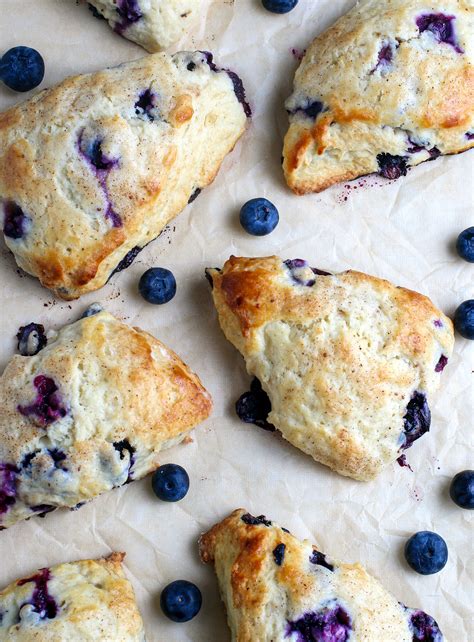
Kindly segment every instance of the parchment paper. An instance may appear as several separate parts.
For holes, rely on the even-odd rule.
[[[473,344],[456,336],[455,353],[442,378],[442,388],[432,408],[432,431],[406,453],[414,472],[394,464],[373,483],[360,483],[341,477],[314,462],[277,436],[239,422],[232,405],[249,384],[243,360],[221,334],[203,271],[206,266],[220,266],[230,254],[255,256],[276,253],[285,258],[306,258],[319,267],[337,271],[353,267],[427,294],[450,316],[461,301],[473,297],[474,266],[457,258],[453,246],[458,233],[473,223],[473,152],[422,164],[396,183],[373,177],[306,197],[294,197],[284,185],[280,165],[282,137],[288,122],[283,106],[298,62],[291,50],[302,51],[311,39],[353,5],[353,0],[302,0],[294,11],[281,17],[262,10],[259,0],[215,1],[195,34],[176,47],[214,50],[218,63],[236,70],[243,78],[255,114],[248,132],[225,162],[216,180],[129,268],[98,292],[70,304],[55,300],[35,279],[19,274],[13,259],[2,243],[0,259],[1,316],[2,325],[0,365],[2,369],[15,350],[17,327],[33,320],[53,329],[79,317],[86,305],[98,299],[114,314],[155,334],[196,370],[215,399],[214,415],[194,432],[193,443],[164,452],[161,461],[183,464],[191,476],[191,490],[184,500],[173,505],[154,499],[148,478],[103,496],[76,512],[58,511],[42,519],[33,519],[0,534],[0,587],[41,567],[61,562],[106,555],[113,550],[126,551],[126,571],[133,583],[151,642],[227,642],[230,638],[213,571],[198,561],[197,536],[238,506],[274,519],[298,536],[309,538],[335,559],[359,561],[405,604],[422,608],[436,618],[450,642],[467,642],[474,639],[472,515],[450,502],[447,491],[452,475],[472,466]],[[71,74],[91,71],[146,55],[142,49],[116,35],[74,0],[0,0],[0,40],[2,52],[19,43],[36,47],[46,58],[45,88]],[[425,577],[417,575],[404,563],[402,550],[407,537],[422,528],[437,531],[448,541],[450,561],[440,574]],[[186,625],[172,624],[159,610],[159,590],[178,577],[197,582],[205,600],[200,615]],[[240,204],[255,196],[268,196],[279,208],[282,220],[273,234],[261,239],[246,235],[237,223]],[[173,302],[154,308],[137,295],[138,276],[151,265],[172,268],[179,285]],[[1,86],[0,103],[2,110],[22,98]]]

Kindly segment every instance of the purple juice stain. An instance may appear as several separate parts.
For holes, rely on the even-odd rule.
[[[143,16],[138,0],[117,0],[116,5],[116,11],[121,20],[116,24],[114,28],[117,33],[122,33],[131,25],[139,21]]]
[[[426,31],[432,33],[438,42],[447,44],[452,46],[457,53],[465,53],[459,46],[457,42],[453,23],[456,18],[455,16],[451,16],[440,13],[420,15],[416,21],[420,34]]]
[[[288,625],[285,638],[297,633],[297,642],[346,642],[350,638],[352,630],[352,621],[347,611],[335,600],[331,600],[323,607],[313,612],[305,613],[300,619],[293,621],[288,621]]]
[[[34,323],[31,323],[20,327],[16,335],[18,343],[17,346],[19,353],[23,356],[34,356],[47,345],[47,339],[43,325]]]
[[[272,522],[262,515],[255,517],[248,513],[242,515],[241,520],[246,524],[251,526],[262,525],[268,527],[272,526]]]
[[[79,133],[78,142],[78,147],[80,155],[88,162],[95,174],[102,189],[107,206],[105,213],[105,218],[111,221],[113,227],[121,227],[123,224],[120,216],[114,209],[109,197],[107,185],[107,177],[112,170],[117,167],[119,163],[119,159],[110,159],[103,153],[102,148],[103,139],[97,138],[92,143],[86,146],[83,139],[84,129]]]
[[[135,462],[135,454],[136,450],[130,443],[127,439],[125,439],[118,442],[114,442],[113,446],[119,453],[120,458],[122,461],[125,457],[125,452],[129,452],[129,464],[128,475],[127,479],[125,483],[129,483],[133,480],[132,469]]]
[[[468,140],[474,140],[474,131],[469,131],[468,133],[467,131],[465,135]]]
[[[283,543],[279,543],[274,549],[272,553],[275,562],[278,566],[282,566],[284,559],[286,547],[287,546]]]
[[[35,587],[30,601],[24,603],[19,609],[28,604],[32,605],[35,612],[39,614],[40,619],[54,619],[58,613],[58,606],[54,598],[49,594],[48,587],[48,581],[52,578],[48,567],[40,570],[37,574],[29,578],[17,581],[17,585],[22,586],[28,583],[33,583]]]
[[[39,375],[34,378],[33,384],[37,391],[37,396],[34,402],[27,406],[23,406],[19,405],[17,409],[25,417],[33,416],[41,426],[46,426],[66,416],[67,410],[62,404],[58,388],[53,379],[43,375]]]
[[[443,371],[446,366],[448,362],[448,358],[444,355],[441,355],[437,364],[435,367],[435,372],[439,373]]]
[[[225,72],[232,82],[235,94],[244,111],[247,118],[251,117],[252,113],[251,107],[247,100],[245,90],[242,79],[237,74],[231,70],[217,67],[213,60],[213,53],[206,51],[200,51],[203,55],[206,63],[213,72]],[[189,69],[189,63],[187,68]]]
[[[412,642],[443,642],[444,637],[437,623],[433,617],[422,611],[417,609],[412,609],[400,603],[400,605],[404,611],[408,614],[408,623],[410,630],[413,635]]]
[[[441,319],[435,319],[433,322],[435,327],[440,328],[444,327],[444,325]]]
[[[16,502],[16,479],[19,472],[15,465],[4,463],[0,463],[0,515],[7,513]]]
[[[303,269],[308,268],[316,275],[323,276],[328,276],[332,274],[314,267],[309,268],[308,264],[305,260],[301,259],[293,259],[284,261],[284,265],[289,269],[292,278],[295,283],[309,287],[311,287],[316,283],[316,279],[304,279],[298,272]]]
[[[406,157],[384,153],[377,154],[377,160],[379,167],[379,174],[384,177],[390,180],[395,180],[407,174],[407,161]]]
[[[412,445],[414,441],[418,439],[430,429],[431,417],[431,413],[427,402],[426,395],[415,390],[407,406],[404,418],[404,427],[402,436],[404,440],[401,446],[402,449],[408,449]]]
[[[326,561],[326,556],[318,550],[314,550],[309,558],[309,562],[312,564],[321,566],[327,568],[329,571],[334,572],[334,566]]]
[[[14,239],[20,239],[27,233],[32,221],[14,201],[5,201],[3,205],[4,213],[4,219],[3,232],[6,237]]]
[[[242,422],[255,424],[263,429],[271,432],[275,431],[275,427],[267,421],[268,416],[271,411],[271,403],[267,394],[262,388],[260,381],[255,377],[250,385],[250,390],[242,395],[237,401],[235,405],[236,413]]]
[[[401,454],[396,460],[400,467],[405,467],[409,469],[409,470],[413,472],[413,470],[409,463],[408,462],[405,454]]]
[[[143,117],[147,119],[152,123],[155,119],[155,115],[151,112],[156,108],[157,104],[157,95],[149,88],[143,91],[140,95],[134,106],[135,111],[135,115]]]
[[[143,249],[141,246],[136,246],[130,250],[117,265],[110,275],[109,279],[115,274],[124,270],[128,268],[134,261],[137,256]]]

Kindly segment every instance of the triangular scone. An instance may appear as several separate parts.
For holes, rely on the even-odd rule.
[[[284,261],[277,257],[251,259],[231,257],[222,270],[207,270],[213,284],[213,295],[221,326],[227,338],[244,356],[248,372],[257,377],[271,401],[271,411],[267,418],[292,444],[341,474],[361,480],[371,480],[389,463],[397,459],[403,450],[430,428],[429,399],[439,384],[440,374],[452,352],[454,338],[451,321],[424,296],[393,285],[387,281],[354,271],[332,275],[310,267],[302,260]]]
[[[290,127],[285,139],[283,167],[288,184],[295,193],[320,192],[335,183],[375,172],[392,179],[406,174],[407,168],[442,155],[462,152],[474,146],[474,8],[469,0],[433,0],[427,3],[422,0],[363,0],[310,44],[295,77],[294,92],[285,105],[290,115]]]
[[[125,576],[122,566],[123,553],[114,553],[105,559],[78,561],[41,569],[27,578],[17,580],[0,592],[0,639],[12,642],[74,642],[78,641],[111,642],[145,642],[145,633],[132,586]]]
[[[240,79],[232,72],[217,69],[210,53],[182,52],[174,55],[158,54],[94,74],[73,77],[0,115],[0,217],[6,242],[21,268],[39,278],[43,284],[63,298],[72,299],[103,286],[114,271],[125,268],[146,244],[157,237],[167,223],[214,178],[226,154],[230,152],[245,129],[249,111]]]
[[[91,5],[106,19],[114,30],[121,35],[145,48],[150,52],[156,52],[171,45],[184,35],[191,28],[198,17],[200,12],[205,10],[209,0],[88,0]]]
[[[182,441],[192,428],[208,417],[212,405],[210,397],[195,374],[169,349],[148,333],[129,327],[104,311],[64,327],[35,357],[13,356],[0,379],[0,528],[59,507],[74,507],[113,488],[143,477],[158,467],[157,456],[160,451]]]
[[[200,538],[200,553],[203,561],[214,565],[234,642],[443,642],[444,638],[435,620],[422,611],[408,608],[401,604],[358,564],[343,564],[328,558],[307,541],[301,541],[262,516],[254,517],[240,508]]]

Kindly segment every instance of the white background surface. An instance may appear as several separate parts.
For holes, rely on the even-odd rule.
[[[360,483],[337,476],[274,435],[241,423],[232,411],[234,402],[249,386],[243,360],[221,335],[203,272],[205,266],[220,266],[230,254],[255,256],[276,253],[285,258],[307,258],[311,264],[333,271],[356,268],[428,294],[449,316],[460,302],[474,296],[474,266],[456,257],[453,244],[459,232],[473,223],[474,152],[423,164],[394,184],[376,177],[327,190],[323,194],[296,198],[285,188],[280,167],[281,146],[287,120],[283,106],[297,63],[290,49],[304,49],[310,39],[353,5],[352,0],[301,0],[295,11],[283,17],[261,10],[259,0],[217,0],[193,37],[186,38],[179,48],[205,48],[215,52],[218,63],[236,70],[243,78],[255,114],[248,132],[224,164],[215,182],[171,224],[171,228],[139,255],[133,266],[97,293],[70,304],[56,300],[32,278],[18,275],[14,261],[2,243],[0,250],[1,328],[0,365],[2,369],[15,349],[14,337],[19,326],[35,320],[52,329],[77,318],[88,303],[99,299],[112,313],[157,335],[197,371],[215,399],[214,415],[194,432],[194,443],[164,452],[161,461],[183,464],[191,476],[191,491],[182,502],[172,505],[154,499],[148,478],[103,496],[76,512],[59,511],[42,519],[33,519],[0,534],[0,587],[40,567],[66,561],[105,555],[114,549],[127,551],[126,570],[134,585],[150,642],[226,642],[230,639],[213,572],[198,561],[197,536],[238,506],[271,517],[300,537],[308,537],[334,558],[363,563],[401,602],[424,609],[437,619],[449,642],[467,642],[474,639],[471,607],[474,593],[472,515],[451,503],[446,490],[453,474],[474,465],[472,454],[473,385],[473,345],[457,336],[455,353],[442,378],[442,388],[432,408],[432,430],[406,454],[415,472],[393,465],[373,483]],[[71,74],[96,70],[145,55],[144,51],[120,37],[73,0],[0,0],[0,40],[2,52],[19,43],[36,47],[46,60],[45,88]],[[447,540],[450,555],[447,567],[436,576],[416,576],[404,563],[402,550],[407,536],[420,529],[436,530]],[[192,580],[202,588],[204,603],[200,616],[186,625],[171,624],[160,614],[159,593],[166,583],[179,578]],[[238,225],[238,211],[243,201],[256,196],[268,196],[280,209],[281,223],[272,235],[260,239],[246,235]],[[178,296],[165,307],[153,307],[141,300],[136,291],[139,276],[147,267],[159,265],[172,269],[178,281]],[[16,103],[21,97],[1,87],[0,109]]]

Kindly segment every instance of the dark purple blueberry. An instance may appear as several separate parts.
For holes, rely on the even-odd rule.
[[[115,26],[115,30],[119,33],[121,33],[131,25],[139,21],[144,16],[140,8],[138,0],[116,0],[116,11],[120,18],[120,22]]]
[[[330,600],[327,605],[313,612],[305,613],[300,619],[293,621],[288,621],[288,625],[285,637],[289,637],[293,634],[297,634],[296,642],[346,642],[350,638],[352,630],[352,624],[350,616],[346,610],[334,600]]]
[[[319,114],[323,112],[324,106],[322,102],[318,101],[312,101],[308,99],[307,103],[292,110],[289,113],[293,115],[298,113],[302,113],[312,120],[316,120]]]
[[[456,40],[453,22],[456,18],[455,16],[450,16],[440,13],[435,13],[431,14],[426,14],[418,17],[416,21],[420,34],[426,31],[428,31],[432,33],[438,42],[451,45],[459,53],[463,53]]]
[[[445,541],[439,534],[429,531],[420,531],[411,536],[407,541],[404,548],[404,552],[405,558],[410,567],[418,573],[424,575],[429,575],[437,573],[444,568],[448,560],[448,549]]]
[[[204,54],[204,59],[206,63],[213,72],[219,72],[220,70],[215,64],[213,61],[213,55],[211,52],[207,51],[201,51],[200,53]]]
[[[381,153],[377,155],[377,160],[379,167],[379,174],[387,179],[394,180],[407,175],[407,161],[406,157],[394,155],[387,153]]]
[[[195,70],[196,68],[196,64],[192,61],[190,62],[189,62],[187,66],[187,70],[191,72]]]
[[[36,451],[26,454],[23,458],[20,465],[22,469],[26,469],[30,467],[33,460],[37,455],[37,454],[41,451],[37,450]]]
[[[27,604],[32,605],[36,613],[38,613],[41,619],[54,619],[58,613],[58,606],[54,598],[49,594],[48,587],[48,581],[52,578],[49,569],[45,568],[40,570],[37,574],[29,578],[17,581],[17,585],[22,586],[28,583],[34,583],[35,587],[30,601],[23,603],[20,609]]]
[[[18,350],[22,356],[34,356],[43,348],[47,345],[47,338],[45,334],[43,325],[34,323],[31,323],[20,327],[16,337],[18,341]]]
[[[431,616],[420,610],[408,610],[412,612],[409,617],[409,626],[413,636],[413,642],[443,642],[444,637],[443,636],[436,621]]]
[[[441,355],[437,364],[435,367],[435,372],[442,372],[446,366],[448,362],[448,358],[445,355]]]
[[[20,239],[26,234],[31,224],[31,220],[15,202],[11,201],[7,201],[3,203],[4,215],[4,219],[3,232],[6,237],[14,239]]]
[[[18,406],[18,411],[25,416],[33,416],[41,426],[46,426],[66,416],[68,410],[62,405],[59,392],[54,380],[43,375],[39,375],[34,379],[33,384],[37,391],[37,396],[34,402],[27,406]]]
[[[327,562],[325,555],[319,551],[315,550],[314,549],[309,559],[310,563],[324,567],[328,569],[329,571],[334,572],[334,566]]]
[[[181,500],[185,497],[189,490],[190,482],[188,473],[183,467],[176,464],[168,463],[158,468],[152,476],[152,487],[156,496],[163,501],[170,502],[176,502]]]
[[[103,141],[100,139],[95,139],[85,150],[81,148],[84,155],[97,170],[102,170],[109,171],[115,167],[118,162],[116,159],[110,159],[103,153],[102,146]]]
[[[202,190],[200,189],[202,188],[196,188],[193,192],[189,198],[188,203],[189,204],[191,204],[200,194]]]
[[[233,71],[226,69],[217,67],[213,60],[213,54],[207,51],[200,51],[204,56],[205,62],[213,72],[226,72],[233,84],[235,94],[239,102],[242,106],[245,114],[249,118],[252,114],[251,107],[247,101],[245,89],[241,78]]]
[[[136,115],[145,118],[151,122],[155,121],[155,114],[153,114],[153,110],[156,108],[157,102],[157,95],[149,88],[143,91],[140,95],[134,106],[135,112]]]
[[[451,482],[449,491],[451,499],[461,508],[470,510],[474,510],[474,470],[464,470],[455,475]]]
[[[465,135],[468,140],[474,140],[474,130],[467,132]]]
[[[160,598],[160,605],[163,612],[170,620],[180,623],[187,622],[195,617],[200,611],[202,604],[202,596],[201,592],[197,586],[190,582],[185,580],[176,580],[165,587],[162,592]]]
[[[457,239],[456,244],[456,249],[459,256],[470,263],[474,263],[474,226],[471,226],[460,233]]]
[[[16,477],[19,471],[14,465],[6,463],[0,463],[0,515],[5,513],[16,503]]]
[[[128,268],[133,263],[135,259],[142,250],[143,248],[139,246],[135,246],[125,255],[117,265],[111,274],[109,278],[115,274],[124,270]]]
[[[271,410],[271,402],[266,392],[262,389],[260,381],[255,377],[251,384],[250,391],[243,394],[237,401],[235,406],[238,417],[245,423],[252,423],[268,431],[275,431],[275,427],[266,420]]]
[[[431,413],[427,402],[426,395],[415,390],[407,406],[406,413],[404,417],[404,423],[403,436],[404,440],[401,447],[406,450],[412,445],[414,441],[418,439],[424,434],[429,431],[431,420]]]
[[[89,3],[88,4],[88,8],[91,12],[94,17],[100,20],[105,20],[105,18],[97,9],[97,8]]]
[[[265,515],[261,515],[256,517],[248,513],[242,515],[241,520],[246,524],[251,526],[262,525],[269,527],[273,524],[271,521],[266,519]]]
[[[129,469],[128,476],[126,482],[128,483],[133,480],[132,468],[135,462],[135,454],[136,450],[130,443],[127,439],[125,439],[118,442],[113,442],[113,446],[119,453],[121,461],[126,457],[125,452],[129,452]]]
[[[67,455],[62,451],[59,449],[55,448],[53,449],[48,449],[48,453],[53,461],[54,467],[58,469],[62,469],[65,470],[62,465],[62,461],[63,462],[67,459]]]
[[[382,71],[386,70],[392,62],[395,54],[396,49],[399,47],[398,42],[394,41],[388,42],[383,42],[379,51],[378,55],[377,64],[371,72],[372,73],[379,69]]]
[[[31,509],[37,515],[35,516],[43,518],[49,513],[54,511],[58,508],[56,507],[51,505],[45,504],[39,504],[41,505],[32,506]]]
[[[286,545],[283,543],[281,543],[277,545],[273,551],[273,557],[275,562],[278,566],[282,566],[282,564],[284,560]]]
[[[295,283],[309,287],[311,287],[316,283],[316,279],[305,279],[300,273],[301,270],[309,268],[313,273],[313,274],[323,276],[332,275],[328,272],[324,271],[317,268],[310,268],[305,260],[301,259],[293,259],[284,261],[284,265],[290,270],[292,279]]]
[[[88,318],[97,314],[98,314],[104,310],[104,309],[101,304],[100,304],[96,302],[89,305],[81,316],[80,318],[82,319],[84,318]]]

